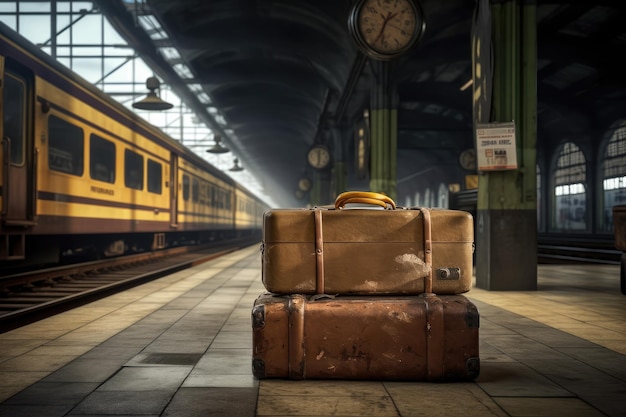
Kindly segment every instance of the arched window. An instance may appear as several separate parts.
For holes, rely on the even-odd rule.
[[[433,205],[432,190],[431,192],[430,188],[427,188],[424,193],[424,200],[423,207],[432,207]]]
[[[416,192],[414,198],[414,202],[413,206],[418,207],[420,207],[421,197],[420,192]]]
[[[578,146],[573,143],[569,142],[564,144],[557,161],[557,167],[554,178],[555,182],[554,192],[555,200],[553,223],[553,228],[560,231],[583,231],[587,229],[586,196],[586,190],[585,186],[586,176],[586,167],[584,155]]]
[[[437,206],[438,207],[444,208],[448,208],[448,188],[444,183],[440,183],[438,191]]]
[[[612,208],[616,205],[626,205],[626,126],[623,125],[614,132],[605,149],[603,163],[603,214],[600,227],[602,231],[613,233],[613,221]]]

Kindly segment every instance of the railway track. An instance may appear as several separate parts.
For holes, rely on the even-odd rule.
[[[616,250],[614,240],[607,238],[591,237],[551,235],[538,235],[538,263],[585,263],[608,264],[620,264],[620,259],[623,251]]]
[[[95,261],[19,274],[0,278],[0,334],[8,331],[110,295],[126,289],[193,266],[256,243],[257,239],[244,239],[239,241],[224,244],[196,247],[178,248],[99,261]]]

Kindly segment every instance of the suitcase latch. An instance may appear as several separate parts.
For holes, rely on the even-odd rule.
[[[437,279],[440,280],[459,280],[460,278],[460,268],[456,267],[451,267],[447,268],[441,268],[437,269],[436,274]]]

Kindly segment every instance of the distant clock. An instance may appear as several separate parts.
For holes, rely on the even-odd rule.
[[[459,162],[462,168],[469,171],[475,171],[477,166],[476,161],[476,152],[474,148],[471,148],[466,150],[461,153],[459,158]]]
[[[348,27],[358,47],[373,58],[381,60],[389,60],[403,55],[413,48],[425,29],[425,23],[422,11],[414,0],[359,0],[353,7],[348,22]]]
[[[329,149],[325,146],[320,144],[316,144],[310,148],[307,154],[307,160],[310,166],[315,169],[321,170],[326,168],[330,165],[331,159],[331,155]]]
[[[311,180],[307,177],[303,177],[299,180],[298,185],[298,189],[304,192],[309,191],[311,188],[312,184]]]

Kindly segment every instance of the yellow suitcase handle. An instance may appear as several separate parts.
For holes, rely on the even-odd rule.
[[[343,192],[335,199],[335,209],[343,209],[346,204],[355,203],[367,204],[380,206],[386,209],[390,206],[392,210],[396,208],[395,202],[389,197],[381,193],[358,191]]]

